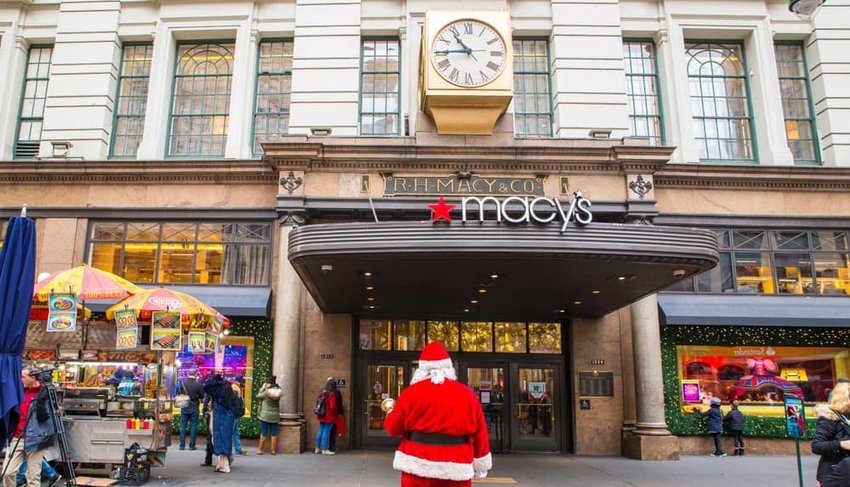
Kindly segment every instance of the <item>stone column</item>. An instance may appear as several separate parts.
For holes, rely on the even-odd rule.
[[[301,322],[300,318],[301,302],[301,281],[288,259],[289,235],[296,224],[304,222],[303,216],[291,214],[281,218],[281,225],[279,253],[279,265],[274,326],[273,371],[282,389],[279,450],[282,453],[300,453],[304,450],[306,437],[304,419],[298,395],[299,387],[300,344]]]
[[[645,460],[678,460],[679,456],[678,438],[671,435],[666,425],[664,405],[664,382],[661,359],[660,335],[657,304],[657,296],[653,294],[631,304],[632,337],[634,362],[636,422],[634,432],[629,435],[624,445],[624,454],[629,457]]]

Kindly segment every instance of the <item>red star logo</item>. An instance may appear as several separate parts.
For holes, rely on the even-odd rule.
[[[449,222],[451,221],[450,211],[457,205],[446,204],[442,195],[439,200],[438,204],[428,205],[428,206],[432,211],[432,222],[436,222],[442,219],[444,219]]]

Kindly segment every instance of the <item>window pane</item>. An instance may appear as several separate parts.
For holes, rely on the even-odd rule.
[[[815,262],[815,269],[817,280],[819,294],[834,295],[845,295],[850,294],[850,254],[844,253],[831,253],[819,252],[814,254]]]
[[[737,293],[766,293],[770,294],[774,293],[774,289],[771,268],[770,257],[768,253],[749,253],[737,252],[734,254],[737,278],[736,287]]]
[[[203,43],[205,44],[182,44],[178,46],[178,55],[177,68],[175,73],[170,136],[169,141],[169,155],[200,156],[222,156],[224,152],[224,145],[228,129],[231,77],[232,79],[234,44]]]
[[[848,232],[842,231],[816,231],[811,233],[813,248],[817,250],[848,250],[850,247],[848,244]]]
[[[731,254],[727,252],[721,252],[718,265],[714,268],[697,276],[696,281],[696,292],[719,293],[725,293],[732,292],[734,288],[733,283],[733,275],[731,261]]]
[[[753,249],[767,249],[769,245],[768,236],[767,232],[763,231],[732,231],[734,248]]]
[[[809,294],[814,293],[814,283],[812,279],[812,267],[810,254],[806,253],[775,253],[775,266],[779,294]]]
[[[515,135],[521,137],[551,137],[550,76],[548,62],[548,40],[517,39],[513,42],[514,58],[514,97],[513,106]]]
[[[157,244],[135,243],[128,243],[125,247],[125,256],[121,276],[132,282],[139,283],[153,283],[155,278],[156,260]]]
[[[122,59],[115,113],[115,122],[113,128],[113,144],[111,148],[112,156],[127,157],[135,157],[143,132],[147,95],[153,49],[152,43],[142,45],[125,45],[122,51]]]
[[[359,349],[364,350],[391,350],[391,341],[390,334],[391,324],[390,320],[361,320],[360,323]]]
[[[399,320],[394,321],[396,350],[422,350],[425,340],[425,321]]]
[[[521,322],[495,322],[496,348],[495,352],[502,352],[525,353],[527,347],[526,324]]]
[[[808,233],[804,231],[773,231],[774,243],[776,249],[790,250],[801,249],[809,249]]]
[[[122,245],[119,243],[92,243],[90,246],[89,265],[98,269],[117,274],[121,274],[121,263]]]
[[[442,342],[447,351],[458,351],[459,341],[459,337],[458,322],[452,321],[429,321],[427,324],[427,339],[429,343],[437,341]]]
[[[195,252],[194,243],[181,244],[163,243],[161,246],[158,282],[169,283],[193,283],[193,260]]]
[[[688,74],[694,130],[700,152],[700,159],[739,160],[754,160],[751,129],[752,121],[748,109],[749,97],[743,65],[743,49],[741,45],[735,44],[703,43],[686,43],[686,49]]]
[[[262,153],[261,143],[273,141],[288,133],[291,93],[292,41],[262,41],[260,47],[257,78],[257,89],[254,113],[254,154]]]
[[[361,135],[400,135],[400,108],[398,100],[400,99],[400,60],[399,41],[394,39],[386,40],[364,39],[362,45],[361,64],[360,114],[359,119]]]
[[[195,282],[199,284],[222,284],[222,271],[224,246],[220,244],[208,243],[199,243],[197,247],[196,263]]]
[[[528,330],[529,349],[531,353],[561,353],[561,323],[528,323]]]
[[[661,115],[659,109],[658,80],[655,68],[655,52],[654,43],[647,41],[632,41],[623,43],[626,80],[626,90],[629,104],[631,136],[648,138],[651,145],[662,145],[661,123]]]
[[[819,155],[815,147],[816,141],[814,130],[814,119],[810,109],[811,105],[809,94],[809,79],[805,64],[804,53],[802,44],[777,44],[775,48],[776,61],[779,77],[787,140],[795,161],[802,161],[815,162],[819,161]]]
[[[44,108],[47,93],[53,46],[38,46],[30,48],[28,56],[20,110],[18,114],[19,129],[15,143],[14,158],[35,158],[38,154],[41,135]]]
[[[461,322],[462,334],[462,350],[466,352],[492,352],[493,348],[493,343],[492,324],[489,322]]]

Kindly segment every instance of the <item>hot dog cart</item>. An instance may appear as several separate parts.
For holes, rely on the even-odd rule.
[[[150,451],[153,458],[163,459],[171,440],[173,398],[168,394],[174,377],[174,352],[152,351],[146,346],[122,350],[116,348],[116,328],[114,324],[89,322],[70,332],[48,332],[43,321],[32,321],[29,326],[24,360],[42,367],[53,368],[53,381],[56,385],[61,402],[61,413],[67,436],[72,461],[77,464],[110,466],[123,463],[125,449],[136,443]]]

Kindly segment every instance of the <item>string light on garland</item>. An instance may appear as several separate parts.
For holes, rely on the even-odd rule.
[[[734,326],[662,326],[661,333],[662,369],[664,378],[665,414],[669,430],[674,434],[683,436],[708,434],[706,422],[694,414],[683,414],[679,394],[679,381],[678,360],[676,347],[684,345],[719,346],[740,346],[847,347],[850,342],[850,329],[822,328],[797,328]],[[745,436],[776,438],[787,438],[785,422],[784,417],[766,417],[747,415],[744,432]],[[807,417],[807,428],[806,439],[811,439],[815,429],[816,418]]]

